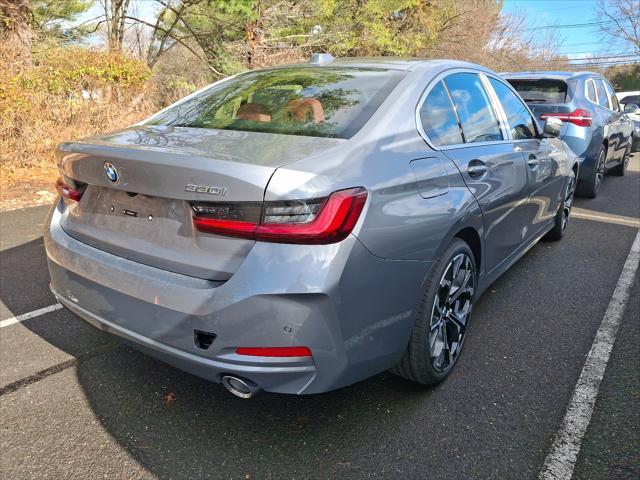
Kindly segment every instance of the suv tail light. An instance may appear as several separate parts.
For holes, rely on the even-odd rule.
[[[303,244],[327,244],[339,242],[347,237],[355,226],[366,201],[367,192],[362,186],[335,192],[325,198],[303,200],[256,203],[252,202],[242,202],[230,204],[193,202],[192,207],[194,214],[194,225],[198,230],[203,232],[269,242]]]
[[[592,117],[590,112],[583,109],[577,109],[570,113],[546,113],[539,117],[543,120],[549,117],[554,117],[559,119],[564,122],[568,122],[574,124],[578,126],[586,127],[592,125]]]
[[[87,185],[83,184],[78,184],[70,180],[68,182],[65,178],[61,177],[56,181],[55,186],[60,195],[65,198],[71,200],[75,202],[79,202]]]

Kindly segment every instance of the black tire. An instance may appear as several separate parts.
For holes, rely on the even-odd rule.
[[[596,158],[596,164],[590,178],[580,182],[577,192],[581,196],[588,198],[595,198],[599,191],[605,173],[606,157],[606,149],[604,145],[602,145]]]
[[[573,199],[575,191],[576,179],[575,174],[572,170],[569,176],[566,187],[563,192],[562,200],[555,217],[555,223],[553,229],[548,232],[545,237],[546,240],[555,241],[561,240],[565,234],[568,224],[573,203]]]
[[[477,277],[474,255],[467,243],[456,237],[436,263],[427,281],[425,293],[417,312],[414,325],[404,357],[390,372],[412,381],[427,385],[439,383],[447,377],[460,356],[470,321],[475,294]],[[448,307],[440,308],[452,297],[458,296],[450,313],[459,321],[446,320],[442,310],[449,311]],[[438,336],[442,339],[440,347],[441,357],[434,358],[431,351],[438,346]],[[447,281],[451,271],[451,282],[444,298],[442,283]],[[460,337],[461,323],[458,313],[466,311],[464,325]],[[458,267],[458,275],[454,278],[455,264],[461,258],[461,263]],[[465,290],[464,285],[470,286],[470,293]],[[454,289],[456,283],[460,283],[459,289]],[[445,364],[446,356],[450,360]],[[450,346],[445,347],[450,340]],[[437,362],[442,357],[442,363]]]
[[[631,146],[629,145],[625,151],[625,153],[621,160],[620,164],[610,170],[610,173],[615,176],[625,176],[627,167],[630,157]]]

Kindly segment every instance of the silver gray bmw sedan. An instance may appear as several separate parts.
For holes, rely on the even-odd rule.
[[[308,63],[249,72],[215,83],[128,129],[59,146],[60,196],[47,218],[45,238],[53,293],[62,304],[93,325],[124,338],[143,351],[181,369],[222,384],[234,394],[248,399],[258,391],[301,394],[324,392],[357,382],[387,369],[416,382],[430,385],[447,377],[461,354],[475,302],[484,290],[542,237],[558,240],[563,236],[570,214],[578,166],[577,156],[557,137],[562,121],[549,118],[542,129],[514,89],[496,74],[480,66],[461,62],[382,59],[337,60],[322,54]]]

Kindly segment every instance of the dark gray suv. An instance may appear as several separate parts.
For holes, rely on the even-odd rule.
[[[607,80],[600,75],[590,72],[560,72],[539,71],[531,72],[506,73],[502,75],[521,95],[537,118],[541,120],[551,117],[560,118],[564,123],[560,136],[580,158],[580,167],[577,193],[590,198],[597,196],[603,177],[607,171],[615,175],[624,175],[632,145],[633,123],[623,112],[613,89]]]

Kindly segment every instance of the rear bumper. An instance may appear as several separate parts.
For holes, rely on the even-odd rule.
[[[578,181],[588,181],[592,178],[600,148],[602,144],[602,135],[594,128],[580,127],[569,124],[564,135],[561,138],[579,158],[580,165],[578,177]]]
[[[95,327],[120,337],[138,349],[151,356],[180,369],[218,383],[223,374],[234,374],[249,378],[267,391],[281,391],[285,393],[302,393],[315,376],[315,366],[311,358],[303,358],[285,359],[279,362],[275,358],[268,362],[246,362],[246,356],[236,355],[230,352],[217,358],[207,358],[177,349],[166,344],[127,329],[116,323],[111,322],[92,313],[63,296],[52,288],[52,292],[62,305]]]
[[[634,132],[634,133],[632,137],[632,145],[631,152],[633,153],[640,152],[640,132]]]
[[[62,304],[91,324],[123,338],[148,354],[188,372],[218,383],[224,374],[235,374],[249,379],[267,391],[298,394],[323,392],[351,384],[391,367],[403,355],[413,323],[414,311],[420,300],[423,281],[432,263],[383,260],[369,253],[354,236],[334,245],[314,246],[257,243],[233,276],[225,282],[212,282],[162,270],[125,259],[94,248],[68,236],[60,226],[61,204],[52,208],[46,224],[45,239],[53,292]],[[236,355],[235,348],[242,347],[308,346],[313,357],[270,358]],[[213,333],[217,338],[207,350],[196,347],[194,330]]]

